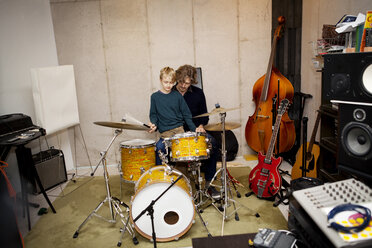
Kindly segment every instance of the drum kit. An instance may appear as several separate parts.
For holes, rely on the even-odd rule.
[[[164,139],[166,154],[159,154],[163,162],[163,166],[155,166],[155,142],[151,140],[136,139],[122,142],[120,144],[121,162],[119,167],[121,178],[124,182],[134,183],[134,195],[129,206],[117,198],[111,195],[106,159],[107,153],[116,138],[122,133],[123,129],[148,131],[149,127],[144,124],[131,124],[124,122],[94,122],[94,124],[116,129],[112,138],[105,150],[100,153],[101,157],[91,176],[93,176],[99,166],[102,164],[107,196],[87,217],[74,233],[73,238],[77,238],[81,229],[91,217],[96,216],[110,223],[116,223],[116,216],[120,216],[123,226],[120,230],[121,236],[117,246],[121,246],[123,237],[126,230],[131,236],[134,244],[139,244],[134,231],[153,242],[155,248],[157,241],[164,242],[178,239],[190,229],[194,221],[196,211],[209,236],[211,236],[200,214],[203,210],[199,207],[209,200],[212,200],[212,205],[223,215],[222,234],[225,220],[232,214],[227,215],[227,209],[232,203],[234,207],[235,219],[238,221],[236,203],[232,198],[230,187],[230,180],[227,174],[225,140],[225,130],[230,130],[240,127],[240,123],[225,123],[226,112],[237,109],[225,109],[217,106],[212,112],[200,115],[195,118],[217,114],[221,115],[221,123],[205,125],[205,129],[212,131],[221,131],[222,141],[222,167],[215,175],[210,184],[220,188],[220,199],[215,200],[201,187],[203,180],[200,173],[201,161],[210,158],[211,145],[207,136],[203,133],[187,132]],[[195,183],[196,191],[193,196],[190,180],[182,173],[168,164],[169,159],[173,162],[186,162],[196,178]],[[97,214],[98,211],[106,202],[109,206],[111,219],[107,219]],[[219,174],[221,178],[221,185],[214,185]],[[121,207],[126,208],[127,216],[124,216],[124,212]],[[151,218],[143,216],[146,212]]]

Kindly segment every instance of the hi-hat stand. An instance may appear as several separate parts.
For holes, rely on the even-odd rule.
[[[222,167],[216,173],[211,182],[211,185],[218,187],[218,185],[214,185],[213,183],[219,173],[221,172],[221,191],[220,189],[221,196],[221,200],[217,202],[221,205],[217,206],[216,202],[212,202],[212,204],[222,216],[222,227],[221,234],[223,237],[224,224],[225,220],[226,220],[233,214],[235,214],[235,220],[239,222],[238,210],[242,207],[246,208],[247,210],[252,211],[252,210],[245,206],[234,200],[233,197],[230,186],[232,180],[228,177],[227,170],[226,156],[225,129],[225,124],[226,112],[219,113],[221,118],[222,132],[221,137],[222,135],[222,142],[221,140],[222,145],[221,149],[222,159]],[[229,215],[227,209],[227,208],[233,204],[234,209]],[[254,216],[259,217],[261,216],[257,213],[255,213]],[[236,204],[240,204],[237,208]]]
[[[132,228],[128,223],[129,217],[129,213],[125,221],[122,219],[125,219],[123,212],[120,207],[121,205],[127,208],[127,212],[129,212],[129,206],[122,202],[117,198],[112,196],[111,194],[109,182],[107,166],[106,157],[108,151],[114,141],[118,135],[122,133],[122,129],[116,129],[113,137],[111,141],[105,150],[100,153],[101,157],[99,162],[94,170],[91,174],[92,177],[101,163],[102,163],[105,182],[106,190],[107,195],[105,199],[99,203],[99,204],[88,216],[78,228],[74,234],[72,238],[77,238],[79,234],[80,229],[88,222],[91,217],[95,216],[104,220],[110,223],[116,223],[116,214],[120,215],[122,223],[124,224],[124,230],[126,229],[132,237],[134,244],[138,244],[138,241]],[[107,202],[108,202],[111,218],[111,220],[97,214],[98,210]],[[125,233],[123,232],[120,240],[117,246],[120,246],[122,237]]]

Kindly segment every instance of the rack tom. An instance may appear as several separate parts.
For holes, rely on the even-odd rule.
[[[210,142],[205,133],[187,132],[185,133],[177,134],[169,138],[165,139],[166,145],[171,148],[170,156],[170,160],[174,162],[181,161],[196,161],[206,159],[208,159],[210,155]]]

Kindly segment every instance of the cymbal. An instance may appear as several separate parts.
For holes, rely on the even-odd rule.
[[[210,131],[223,131],[222,128],[222,123],[216,123],[214,124],[209,124],[205,126],[204,127],[205,130]],[[241,127],[241,125],[240,123],[232,122],[225,122],[225,130],[232,130]]]
[[[149,128],[145,126],[141,125],[132,124],[128,124],[124,122],[114,122],[103,121],[99,122],[94,122],[94,124],[107,127],[122,129],[139,130],[149,130]]]
[[[201,117],[210,116],[216,114],[223,113],[234,110],[239,109],[241,108],[239,107],[238,107],[227,109],[221,107],[213,109],[210,113],[206,113],[196,116],[192,117],[194,118],[198,118]]]

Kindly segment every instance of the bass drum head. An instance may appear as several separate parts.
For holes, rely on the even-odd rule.
[[[170,241],[178,238],[184,234],[190,229],[194,219],[194,204],[189,194],[184,189],[174,184],[153,206],[154,212],[154,222],[156,237],[156,241]],[[170,183],[154,183],[140,189],[135,195],[131,205],[131,218],[132,222],[148,205],[166,190],[170,185]],[[143,236],[149,239],[152,239],[152,226],[150,217],[147,212],[139,218],[134,224],[136,230]]]

